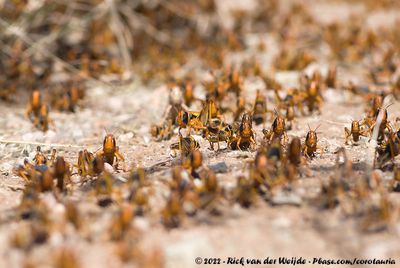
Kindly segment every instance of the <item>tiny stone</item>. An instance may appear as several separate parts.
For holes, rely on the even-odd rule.
[[[217,163],[208,165],[208,167],[216,173],[224,173],[228,172],[228,167],[225,162],[219,162]]]
[[[291,205],[300,206],[302,201],[300,196],[298,194],[290,192],[280,192],[278,193],[272,197],[271,201],[270,201],[272,205]]]
[[[104,163],[104,170],[110,173],[114,173],[114,169],[110,164],[106,163]]]

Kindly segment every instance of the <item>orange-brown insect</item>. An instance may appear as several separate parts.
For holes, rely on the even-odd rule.
[[[78,268],[82,267],[76,254],[70,249],[66,248],[61,248],[57,253],[54,258],[54,267],[77,268]]]
[[[4,79],[0,79],[0,84],[2,84],[3,88],[0,89],[0,99],[3,100],[7,101],[11,100],[12,95],[16,92],[16,84],[9,84],[5,83]]]
[[[32,119],[39,117],[41,106],[42,108],[42,101],[41,94],[39,90],[34,90],[31,94],[29,102],[27,108],[26,112],[26,116],[31,119],[32,122],[34,120]]]
[[[53,171],[53,175],[54,177],[57,181],[57,187],[60,191],[64,191],[65,187],[65,183],[70,179],[70,171],[68,163],[65,161],[63,157],[57,157],[54,164]]]
[[[139,168],[132,169],[128,178],[128,182],[133,184],[134,189],[135,188],[138,188],[143,186],[147,186],[148,185],[148,181],[146,176],[146,172],[144,168],[139,167]]]
[[[193,91],[193,87],[192,83],[188,82],[186,82],[183,87],[183,95],[185,103],[188,106],[190,106],[196,98],[195,97]]]
[[[256,192],[253,186],[253,182],[249,179],[244,176],[241,176],[237,177],[237,185],[235,191],[235,200],[242,206],[247,208],[254,204],[256,199]]]
[[[391,187],[394,192],[400,192],[400,169],[397,165],[396,164],[393,170],[393,178],[391,183]]]
[[[217,193],[219,189],[218,181],[216,175],[212,170],[208,170],[208,171],[205,177],[201,178],[204,182],[204,191],[208,192]]]
[[[305,98],[305,94],[304,92],[300,92],[299,89],[295,88],[289,88],[285,98],[281,97],[278,90],[276,88],[274,91],[276,98],[278,102],[278,108],[281,109],[285,109],[287,112],[287,120],[289,121],[292,119],[289,117],[295,117],[295,109],[293,108],[297,108],[303,115],[305,115],[303,107],[304,107]],[[290,115],[288,111],[290,111]]]
[[[65,204],[65,220],[68,222],[72,223],[76,229],[78,229],[82,226],[83,222],[79,212],[79,210],[76,202],[71,201],[67,201]]]
[[[382,230],[386,229],[393,219],[394,214],[393,213],[394,204],[391,202],[386,193],[381,193],[380,198],[378,204],[373,204],[368,208],[366,213],[362,219],[360,223],[361,227],[361,230],[366,231],[373,231]]]
[[[54,96],[54,98],[56,98],[53,102],[53,107],[61,111],[65,111],[74,112],[76,108],[78,102],[81,97],[82,94],[77,87],[74,86],[68,89],[68,90],[60,96],[58,95]]]
[[[40,126],[41,126],[46,130],[48,129],[49,117],[49,109],[48,105],[42,104],[40,108],[39,117],[39,122]]]
[[[95,188],[94,188],[96,196],[97,196],[98,200],[97,204],[102,207],[106,207],[115,201],[113,200],[112,195],[114,191],[113,185],[113,181],[114,179],[112,174],[106,171],[104,171],[97,179],[95,182]]]
[[[268,155],[267,148],[262,147],[258,150],[253,163],[249,170],[249,180],[252,181],[253,187],[260,193],[264,194],[268,189],[269,185],[267,184],[271,182],[271,172],[274,172],[271,169],[272,166],[269,159],[270,155]]]
[[[16,169],[16,174],[20,176],[26,180],[26,183],[30,185],[40,192],[49,191],[53,189],[53,174],[50,170],[46,164],[42,164],[34,165],[30,164],[27,158],[24,162],[24,166],[21,166]]]
[[[96,155],[92,161],[90,166],[94,175],[98,175],[102,173],[104,170],[104,158],[102,156]]]
[[[293,103],[291,102],[286,108],[286,121],[288,122],[288,126],[287,129],[290,130],[293,128],[293,123],[295,119],[295,111]]]
[[[211,119],[218,119],[221,117],[219,113],[218,108],[214,99],[210,98],[211,99],[208,99],[200,112],[200,120],[203,126],[207,126]]]
[[[113,165],[115,159],[117,166],[119,161],[123,161],[125,160],[121,153],[119,152],[119,148],[116,144],[116,140],[113,134],[107,134],[105,138],[104,138],[102,151],[96,154],[104,158],[104,162],[109,163],[107,164]]]
[[[36,171],[35,166],[36,165],[31,164],[28,159],[25,159],[23,165],[19,165],[19,166],[15,168],[14,173],[18,176],[22,177],[25,181],[25,182],[29,182],[34,176]]]
[[[203,157],[201,153],[198,149],[196,149],[191,152],[191,154],[187,158],[183,160],[182,166],[188,170],[190,174],[194,177],[198,177],[198,176],[195,171],[197,169],[202,165]]]
[[[35,157],[34,156],[35,165],[46,165],[47,161],[47,157],[42,153],[41,148],[40,146],[37,146],[37,151]]]
[[[48,106],[42,102],[41,94],[39,90],[36,90],[32,92],[27,108],[26,112],[26,116],[32,121],[35,126],[36,127],[44,131],[47,131],[50,122]]]
[[[52,190],[54,185],[53,182],[53,175],[49,169],[47,169],[42,172],[38,173],[38,181],[36,182],[41,192],[50,191]]]
[[[79,152],[78,157],[78,161],[76,166],[78,170],[78,174],[83,177],[97,175],[94,171],[94,162],[95,158],[93,154],[85,149],[84,150]],[[99,158],[101,158],[102,159],[103,158],[99,156]]]
[[[199,112],[189,112],[182,110],[180,111],[179,111],[177,116],[176,121],[180,129],[188,127],[189,131],[189,134],[192,128],[196,131],[203,130],[204,126],[200,118],[201,113]]]
[[[280,90],[282,89],[282,85],[276,80],[272,77],[267,75],[268,74],[263,73],[262,75],[261,73],[261,77],[265,85],[265,88],[268,89],[273,89],[276,93]]]
[[[106,71],[106,73],[109,73],[121,75],[123,74],[124,70],[117,58],[113,57],[110,62]]]
[[[161,125],[152,125],[150,131],[152,136],[158,141],[164,140],[168,140],[172,137],[173,133],[173,129],[172,120],[168,119]]]
[[[294,137],[290,143],[289,146],[287,154],[287,157],[290,163],[296,166],[298,166],[301,162],[301,152],[302,148],[301,147],[301,143],[300,138],[296,137]]]
[[[362,136],[366,137],[367,135],[364,130],[361,129],[360,122],[356,120],[353,120],[351,125],[351,129],[350,130],[346,127],[344,128],[345,134],[345,144],[348,144],[350,136],[351,138],[352,136],[352,142],[357,142],[360,140],[360,136]]]
[[[200,148],[200,147],[199,143],[195,140],[193,136],[189,135],[185,137],[181,137],[183,136],[179,133],[179,141],[170,145],[170,148],[172,151],[179,150],[181,154],[181,157],[184,158],[188,157],[193,151]]]
[[[287,49],[287,47],[282,47],[282,48],[277,56],[274,61],[274,65],[277,69],[282,70],[300,70],[306,67],[307,65],[315,60],[315,58],[310,52],[301,50],[296,50],[292,49],[292,50]]]
[[[310,158],[314,157],[317,150],[318,149],[320,149],[321,156],[323,152],[322,147],[321,147],[317,144],[318,140],[316,130],[320,127],[318,126],[315,130],[311,130],[309,126],[309,131],[306,136],[305,142],[303,145],[302,149],[303,153],[306,157]]]
[[[278,115],[277,115],[272,124],[271,129],[267,130],[268,129],[263,129],[264,137],[264,139],[266,139],[268,143],[272,143],[275,139],[279,139],[279,140],[283,146],[287,146],[286,145],[288,141],[288,137],[286,131],[285,120],[282,116]]]
[[[330,65],[328,72],[325,82],[327,87],[331,88],[335,88],[336,86],[336,76],[337,70],[336,72],[336,67],[337,66],[333,65],[331,67]]]
[[[194,150],[196,151],[193,151],[190,157],[190,161],[191,169],[195,170],[195,169],[199,168],[202,164],[203,158],[201,152],[198,150]]]
[[[250,113],[246,113],[242,116],[242,120],[241,122],[238,130],[235,137],[234,138],[230,140],[229,145],[232,149],[236,149],[241,150],[245,148],[249,148],[256,145],[255,136],[255,135],[252,128],[252,117]]]
[[[390,133],[394,132],[388,120],[388,118],[387,107],[381,107],[377,109],[375,116],[375,120],[371,126],[370,127],[370,128],[371,135],[376,125],[380,122],[379,127],[378,140],[380,140],[380,141],[384,139],[384,133],[386,129]]]
[[[313,112],[315,110],[320,111],[320,106],[322,102],[322,98],[319,91],[319,86],[317,82],[315,81],[311,81],[310,86],[306,87],[305,98],[304,100],[308,108],[309,112]]]
[[[318,86],[321,85],[322,77],[321,72],[319,70],[315,70],[313,73],[311,80],[315,82],[316,82],[316,83]]]
[[[164,209],[162,211],[162,220],[165,226],[169,228],[174,228],[178,227],[181,223],[183,218],[184,213],[183,215],[184,210],[183,210],[181,201],[179,193],[174,191],[171,194]]]
[[[170,89],[169,96],[169,102],[167,108],[165,112],[165,116],[164,121],[171,120],[173,125],[178,125],[177,119],[179,118],[178,115],[179,111],[183,110],[183,98],[182,93],[179,88],[175,87],[174,87]]]
[[[35,188],[33,184],[28,184],[23,190],[23,192],[20,205],[18,207],[18,211],[22,219],[27,219],[32,217],[34,215],[32,215],[36,209],[41,208],[40,204],[40,200],[38,191]]]
[[[46,104],[42,104],[39,110],[39,114],[37,117],[33,118],[33,123],[36,128],[40,129],[45,132],[46,131],[48,130],[49,126],[49,124],[51,121],[49,117],[49,112],[48,107]]]
[[[323,185],[322,184],[320,195],[318,196],[318,200],[321,207],[322,208],[327,209],[331,209],[336,207],[339,203],[340,198],[339,200],[340,195],[342,195],[344,190],[342,186],[338,181],[333,178],[330,178],[328,183]]]
[[[132,187],[128,200],[134,205],[134,209],[135,215],[144,215],[149,209],[148,194],[145,190],[145,189],[141,187],[135,188],[137,187]]]
[[[265,123],[266,119],[267,108],[266,97],[262,94],[260,90],[257,90],[256,96],[253,108],[253,119],[257,126],[258,125],[264,123]]]
[[[215,119],[210,121],[205,132],[205,138],[209,141],[211,148],[211,150],[214,150],[214,144],[217,143],[218,149],[219,151],[220,147],[219,142],[223,142],[224,141],[228,143],[229,143],[230,138],[233,136],[233,132],[232,127],[228,124],[224,123],[218,119]]]
[[[227,86],[228,85],[216,77],[214,73],[210,73],[213,75],[214,79],[214,81],[208,82],[203,83],[207,93],[206,95],[206,99],[215,98],[215,100],[222,101],[226,95]]]
[[[376,153],[378,154],[378,158],[376,160],[378,167],[380,167],[388,161],[393,160],[396,156],[400,154],[400,131],[394,132],[396,133],[389,132],[387,136],[387,139],[380,144],[376,149]],[[375,162],[374,165],[375,167]]]
[[[122,204],[118,211],[116,216],[114,217],[110,227],[110,232],[109,232],[112,240],[121,240],[132,228],[132,221],[134,216],[133,212],[133,208],[132,205],[128,204]]]
[[[56,149],[52,149],[52,153],[51,154],[49,158],[48,156],[48,166],[50,167],[54,166],[56,159],[57,154],[57,150]]]
[[[193,184],[192,180],[190,180],[189,176],[183,176],[183,174],[187,174],[187,171],[181,166],[174,166],[171,171],[172,175],[172,180],[169,186],[172,191],[176,191],[181,195],[183,196],[189,189],[193,188]]]
[[[383,103],[383,95],[373,94],[371,104],[369,107],[368,111],[367,109],[369,119],[370,118],[375,118],[378,110],[382,107]]]
[[[322,208],[331,209],[335,207],[339,204],[340,198],[346,191],[346,189],[349,189],[348,179],[352,172],[352,161],[348,160],[347,155],[345,150],[342,146],[336,153],[335,169],[335,173],[329,179],[328,183],[322,185],[321,192],[318,198]],[[359,189],[353,192],[361,191],[359,192],[365,192],[365,185],[359,185]],[[364,184],[366,180],[362,180],[363,184]]]
[[[218,208],[218,204],[221,196],[220,195],[221,192],[216,175],[212,170],[208,170],[201,178],[203,183],[202,182],[202,187],[196,189],[196,193],[198,193],[199,205],[200,208],[210,212],[215,215],[219,214],[221,212]],[[194,195],[191,199],[196,202],[195,196]]]
[[[241,96],[238,96],[236,104],[236,110],[234,110],[234,119],[235,121],[239,120],[240,116],[245,112],[246,108],[246,103],[245,99],[243,95],[239,95]]]
[[[239,70],[236,68],[231,68],[228,74],[228,84],[229,82],[228,90],[233,92],[237,95],[235,96],[239,96],[242,90],[243,79],[242,78],[240,75]]]

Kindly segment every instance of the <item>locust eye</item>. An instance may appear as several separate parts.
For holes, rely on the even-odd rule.
[[[277,120],[277,118],[275,118],[275,120],[273,122],[273,128],[276,128],[278,123]]]
[[[183,117],[182,121],[186,124],[188,124],[188,113],[186,112],[183,113]]]
[[[378,109],[375,114],[375,117],[378,117],[380,110],[381,109]]]

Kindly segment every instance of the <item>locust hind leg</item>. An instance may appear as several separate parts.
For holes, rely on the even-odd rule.
[[[121,161],[125,161],[125,159],[121,153],[120,152],[118,146],[117,149],[115,153],[115,156],[117,160]]]
[[[213,152],[214,148],[213,142],[209,141],[211,151],[212,150]]]
[[[345,136],[345,143],[346,145],[350,143],[347,142],[349,141],[349,137],[351,136],[351,131],[346,127],[344,128]]]
[[[309,159],[311,158],[307,151],[307,146],[305,145],[303,145],[302,150],[304,156]]]
[[[242,151],[240,147],[241,139],[240,135],[236,143],[236,146],[239,151]]]
[[[323,153],[323,146],[322,148],[319,144],[318,146],[317,144],[316,149],[320,151],[320,157],[322,157]]]
[[[286,131],[285,131],[283,135],[282,142],[282,146],[285,150],[288,143],[289,139],[287,134]]]
[[[254,149],[256,149],[256,142],[254,138],[255,137],[250,137],[250,141],[253,148]]]

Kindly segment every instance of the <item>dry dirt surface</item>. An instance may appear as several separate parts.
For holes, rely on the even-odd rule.
[[[160,122],[168,105],[169,87],[165,85],[144,85],[134,78],[131,84],[113,89],[97,86],[88,90],[76,113],[51,112],[52,124],[47,132],[36,130],[26,118],[24,105],[1,103],[0,112],[0,228],[0,267],[32,267],[54,267],[54,257],[66,252],[72,252],[82,267],[151,267],[156,267],[158,258],[167,268],[215,266],[195,263],[195,257],[226,259],[230,257],[259,258],[302,257],[311,262],[313,258],[334,259],[391,259],[396,261],[395,268],[400,262],[400,223],[398,219],[400,204],[400,193],[388,191],[386,196],[392,204],[390,223],[382,230],[363,231],[358,217],[351,215],[351,208],[342,205],[332,209],[321,209],[318,203],[322,185],[339,172],[336,168],[337,151],[342,147],[346,148],[347,158],[353,162],[353,173],[347,180],[362,176],[369,172],[380,178],[382,185],[387,188],[393,177],[393,170],[370,170],[373,159],[369,138],[363,136],[357,145],[344,145],[344,127],[350,127],[351,120],[365,117],[367,105],[364,99],[340,88],[324,90],[321,112],[296,118],[293,129],[288,131],[289,140],[297,135],[304,142],[309,127],[318,129],[318,141],[324,152],[307,161],[300,169],[300,176],[293,184],[290,192],[279,189],[272,193],[272,201],[267,202],[259,196],[254,205],[247,209],[229,200],[220,201],[221,215],[215,216],[203,210],[193,217],[185,217],[179,228],[168,229],[162,225],[160,213],[170,193],[168,186],[171,180],[171,167],[179,163],[179,157],[173,157],[169,146],[178,140],[177,130],[171,140],[157,142],[150,134],[150,125]],[[108,239],[110,227],[119,210],[118,202],[104,208],[97,205],[98,200],[90,180],[82,183],[79,174],[74,174],[66,196],[43,193],[39,198],[47,206],[48,218],[52,223],[45,244],[37,243],[29,249],[21,249],[15,246],[18,234],[22,237],[33,232],[29,224],[17,216],[25,183],[13,170],[27,158],[33,159],[38,143],[47,155],[54,148],[71,163],[77,163],[78,152],[84,149],[94,152],[100,150],[106,133],[113,133],[125,161],[118,171],[112,170],[116,199],[126,197],[127,179],[130,168],[145,167],[150,184],[145,189],[151,211],[143,216],[135,216],[132,221],[135,231],[135,246],[127,250],[139,254],[127,263],[120,257],[126,244]],[[227,193],[236,187],[236,178],[240,175],[247,176],[249,163],[254,159],[256,151],[232,151],[222,142],[220,151],[212,151],[208,142],[199,136],[195,136],[200,144],[204,167],[227,166],[217,171],[217,180]],[[311,1],[310,10],[321,24],[359,12],[366,15],[365,24],[374,27],[379,23],[391,25],[400,15],[400,10],[383,10],[365,12],[363,5],[341,2]],[[365,81],[368,75],[361,64],[338,64],[337,80],[343,83],[350,81]],[[269,69],[278,50],[276,36],[272,34],[260,34],[266,45],[266,51],[257,52],[257,58],[265,69]],[[66,200],[75,201],[84,226],[78,230],[64,220]],[[263,81],[256,77],[246,77],[243,89],[251,108],[257,89],[264,87]],[[286,88],[298,85],[300,71],[276,71],[274,77]],[[302,71],[312,73],[317,68],[324,76],[329,66],[325,49],[321,47],[316,61]],[[389,94],[384,103],[394,103],[388,108],[389,120],[394,123],[400,115],[400,103]],[[252,34],[246,39],[250,45],[246,51],[231,55],[232,62],[236,62],[255,50],[257,37]],[[254,126],[258,146],[263,142],[262,126]],[[275,98],[273,91],[266,91],[269,109],[273,109]],[[210,78],[206,70],[199,70],[200,77]],[[221,263],[218,267],[235,267],[242,266]],[[255,267],[280,267],[285,265],[255,265]],[[199,95],[204,94],[200,85],[195,91]],[[268,118],[265,126],[270,127],[273,118]],[[321,267],[307,263],[304,267]],[[337,267],[349,267],[344,264]]]

